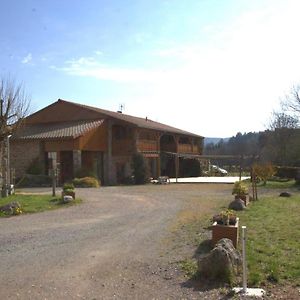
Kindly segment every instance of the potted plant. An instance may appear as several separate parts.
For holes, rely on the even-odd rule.
[[[234,184],[232,192],[233,195],[235,195],[235,199],[240,199],[244,201],[245,205],[249,204],[248,203],[247,197],[248,193],[248,188],[246,184],[244,182],[240,181],[236,181]]]
[[[231,240],[233,243],[234,247],[237,247],[238,241],[238,234],[239,218],[238,218],[233,210],[228,209],[223,211],[213,217],[213,225],[211,226],[212,232],[212,242],[214,246],[219,240],[223,238],[227,238]]]
[[[64,198],[64,196],[72,196],[74,200],[75,198],[75,189],[73,183],[66,183],[63,185],[62,198]]]

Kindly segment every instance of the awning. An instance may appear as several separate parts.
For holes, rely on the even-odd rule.
[[[103,120],[87,120],[85,121],[76,121],[55,123],[51,123],[31,125],[26,125],[19,130],[13,135],[12,139],[27,140],[40,140],[75,139],[85,134],[89,131],[99,126],[103,123]]]

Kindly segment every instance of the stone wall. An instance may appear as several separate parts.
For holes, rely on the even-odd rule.
[[[131,165],[131,157],[127,156],[112,156],[108,162],[108,154],[104,153],[104,163],[107,167],[104,171],[104,184],[107,185],[115,185],[119,183],[120,178],[118,178],[118,170],[121,166],[123,170],[122,174],[119,174],[123,179],[127,177],[131,176],[132,172]],[[109,170],[108,168],[109,165]]]
[[[11,168],[15,168],[15,174],[16,178],[18,178],[22,177],[25,173],[32,161],[38,158],[39,159],[43,162],[44,162],[44,153],[42,150],[42,146],[41,142],[37,141],[22,141],[14,142],[16,141],[11,141],[10,146],[10,162]]]

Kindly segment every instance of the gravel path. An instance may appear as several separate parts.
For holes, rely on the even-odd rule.
[[[85,200],[83,204],[58,210],[16,217],[0,219],[1,232],[0,237],[1,242],[0,253],[1,264],[0,281],[0,299],[137,299],[196,298],[198,294],[180,286],[183,279],[175,266],[170,265],[162,241],[168,233],[168,226],[182,208],[188,192],[189,196],[193,197],[206,192],[205,185],[172,185],[158,186],[150,185],[137,187],[108,187],[97,189],[77,189],[77,195]]]
[[[211,215],[216,208],[230,201],[232,186],[227,184],[188,184],[172,185],[155,185],[123,187],[108,187],[97,189],[77,189],[76,194],[84,200],[82,204],[47,212],[0,219],[1,230],[0,235],[0,299],[123,299],[227,299],[226,290],[210,287],[197,287],[190,282],[178,268],[178,260],[191,257],[195,250],[195,245],[182,244],[178,246],[176,238],[177,231],[173,231],[175,225],[188,218],[200,217],[199,212],[204,216]],[[294,288],[284,287],[284,293],[281,287],[274,287],[266,299],[298,299],[298,291]],[[51,191],[43,189],[32,189],[28,192],[44,193]]]

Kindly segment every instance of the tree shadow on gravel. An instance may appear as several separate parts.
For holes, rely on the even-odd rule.
[[[208,292],[214,290],[220,289],[221,292],[222,290],[223,295],[218,295],[218,299],[222,300],[231,299],[234,295],[232,292],[228,293],[228,288],[230,288],[230,286],[223,283],[221,282],[204,280],[206,279],[202,278],[198,272],[196,273],[186,281],[181,284],[182,287],[192,289],[195,291],[202,292]],[[212,248],[211,239],[206,239],[200,243],[193,256],[193,258],[197,260],[204,256],[208,254]]]

